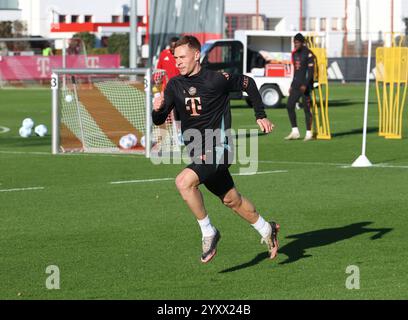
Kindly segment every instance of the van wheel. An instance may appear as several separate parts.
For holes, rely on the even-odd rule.
[[[279,89],[276,85],[265,85],[261,87],[260,92],[260,96],[261,94],[263,104],[268,108],[276,108],[281,104],[282,96],[282,95]]]

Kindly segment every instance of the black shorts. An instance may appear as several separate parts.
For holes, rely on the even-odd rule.
[[[198,175],[200,184],[204,184],[207,189],[211,192],[217,196],[222,199],[226,193],[234,187],[234,183],[231,175],[228,169],[230,165],[222,164],[217,165],[215,164],[206,164],[204,163],[200,164],[192,163],[186,167],[191,169]]]

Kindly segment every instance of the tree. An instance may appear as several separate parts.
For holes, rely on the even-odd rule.
[[[9,38],[13,37],[13,29],[12,22],[10,21],[0,21],[0,37],[3,38]]]
[[[96,37],[94,34],[87,32],[81,32],[73,35],[73,38],[77,38],[81,39],[85,46],[87,52],[91,51],[92,48],[94,48],[96,41]]]
[[[0,38],[19,38],[25,36],[27,31],[26,24],[21,21],[18,20],[14,21],[0,21]],[[6,42],[7,48],[10,50],[18,51],[22,51],[26,50],[30,48],[30,44],[26,41],[15,41],[11,42]]]
[[[108,52],[112,54],[117,53],[119,53],[121,57],[121,65],[126,66],[124,67],[129,67],[129,34],[127,33],[120,34],[116,33],[114,33],[109,37],[108,42]]]

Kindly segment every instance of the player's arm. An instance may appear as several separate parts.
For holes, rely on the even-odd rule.
[[[243,91],[247,93],[252,105],[254,109],[256,119],[258,124],[260,128],[263,132],[268,133],[272,131],[274,126],[267,118],[267,117],[262,99],[255,82],[251,77],[242,74],[238,75],[224,74],[226,78],[228,83],[227,87],[229,91]]]
[[[154,125],[160,125],[164,123],[172,110],[174,106],[173,90],[172,89],[171,82],[169,82],[164,92],[156,95],[153,100],[153,105],[152,118]]]
[[[307,55],[307,70],[306,77],[305,81],[306,81],[303,85],[307,87],[309,85],[312,83],[313,83],[315,67],[315,57],[314,55],[310,50]]]

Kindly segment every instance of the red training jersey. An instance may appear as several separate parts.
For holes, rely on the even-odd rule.
[[[168,79],[169,80],[175,76],[180,75],[179,71],[176,67],[176,61],[173,55],[170,50],[171,49],[164,49],[160,54],[157,66],[157,69],[162,69],[166,71]]]

